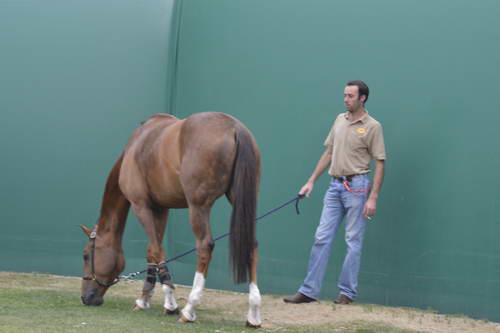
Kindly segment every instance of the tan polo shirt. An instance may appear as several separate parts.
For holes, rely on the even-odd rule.
[[[382,127],[380,123],[369,115],[368,113],[360,119],[354,122],[349,121],[349,111],[338,115],[324,143],[327,148],[332,150],[332,159],[329,171],[330,176],[344,176],[358,174],[364,174],[370,172],[369,165],[371,160],[385,160],[386,158]]]

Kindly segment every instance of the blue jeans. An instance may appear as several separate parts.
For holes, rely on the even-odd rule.
[[[345,216],[345,236],[347,247],[347,251],[338,282],[340,293],[352,299],[356,298],[362,247],[366,223],[366,219],[362,212],[369,193],[368,189],[370,182],[367,174],[353,178],[349,185],[352,190],[364,190],[366,191],[350,193],[340,181],[332,179],[324,198],[324,205],[320,221],[315,234],[315,239],[310,256],[307,275],[298,292],[314,299],[318,299],[331,251],[331,247],[338,228]]]

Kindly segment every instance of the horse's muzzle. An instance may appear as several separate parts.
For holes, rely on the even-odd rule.
[[[86,295],[81,296],[82,303],[85,305],[90,306],[99,306],[103,304],[103,298],[100,296],[92,292]]]

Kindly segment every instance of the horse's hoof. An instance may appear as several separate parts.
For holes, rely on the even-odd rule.
[[[183,323],[191,323],[193,322],[189,320],[182,315],[181,315],[178,320],[178,322]]]
[[[255,328],[256,329],[261,327],[260,323],[259,325],[254,325],[252,324],[248,321],[246,321],[246,327],[253,328]]]
[[[134,306],[132,309],[133,311],[137,311],[149,309],[150,307],[150,303],[145,301],[141,299],[137,299],[135,302]]]
[[[178,315],[180,313],[179,308],[173,309],[175,310],[170,310],[165,308],[164,310],[164,314],[167,315]]]

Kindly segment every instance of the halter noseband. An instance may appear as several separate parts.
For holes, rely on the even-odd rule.
[[[94,281],[100,286],[106,288],[107,288],[119,282],[120,280],[119,278],[115,278],[112,282],[108,283],[105,283],[98,280],[95,274],[94,262],[95,252],[95,242],[97,230],[97,225],[92,231],[89,236],[89,238],[92,244],[91,249],[91,276],[83,276],[82,278],[83,280]]]

